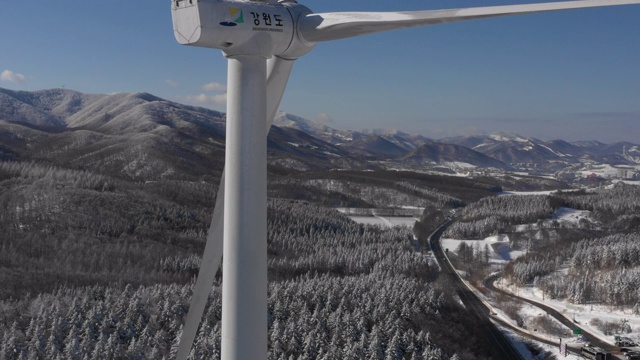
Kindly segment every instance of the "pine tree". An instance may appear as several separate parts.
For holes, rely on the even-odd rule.
[[[46,341],[45,334],[44,330],[41,325],[32,318],[27,335],[27,339],[29,339],[28,350],[29,348],[29,356],[36,359],[44,359],[46,352]]]
[[[67,344],[64,351],[64,358],[71,360],[83,360],[82,352],[79,339],[76,332],[72,331],[67,339]]]
[[[404,354],[403,347],[401,339],[400,331],[396,331],[394,335],[391,339],[388,346],[386,351],[385,360],[402,360]]]
[[[319,351],[318,345],[316,342],[316,335],[314,330],[313,332],[309,334],[305,337],[303,351],[303,358],[309,360],[316,359],[318,355]]]
[[[369,345],[367,349],[366,354],[368,359],[379,360],[384,360],[384,353],[383,349],[382,342],[379,335],[377,326],[374,326],[371,333]]]
[[[134,337],[130,342],[126,352],[126,357],[131,360],[141,360],[145,359],[143,354],[140,350],[138,343]]]
[[[99,341],[96,342],[94,347],[89,358],[93,360],[98,360],[107,358],[106,355],[106,345],[105,338],[101,337]]]
[[[17,322],[14,322],[11,327],[9,331],[5,333],[3,341],[3,347],[1,355],[5,359],[10,360],[26,358],[27,352],[23,341],[21,332],[18,328]]]
[[[58,338],[56,334],[52,332],[49,337],[47,341],[47,345],[45,358],[48,359],[54,359],[58,357],[61,353],[61,346],[58,340]]]

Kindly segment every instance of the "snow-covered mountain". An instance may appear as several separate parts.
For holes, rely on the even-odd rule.
[[[586,140],[584,141],[579,141],[571,142],[571,144],[580,147],[589,149],[590,148],[597,148],[604,147],[607,145],[603,143],[595,140]]]
[[[623,148],[634,149],[633,144],[618,143],[609,145],[594,141],[585,141],[572,143],[559,139],[545,142],[535,138],[530,138],[511,133],[502,132],[489,135],[444,138],[439,141],[468,147],[493,158],[515,166],[530,168],[544,169],[548,171],[555,171],[571,165],[579,164],[585,161],[599,162],[613,164],[621,164],[630,163],[631,158],[623,156]]]
[[[624,158],[637,164],[640,164],[640,146],[631,144],[629,147],[624,146],[623,151],[623,156]]]
[[[407,166],[418,167],[424,167],[429,164],[448,165],[453,168],[466,167],[509,169],[511,167],[500,161],[463,146],[438,142],[430,142],[419,147],[398,160],[403,164]]]
[[[546,167],[559,161],[564,161],[569,157],[573,156],[555,149],[538,139],[525,137],[512,133],[502,132],[484,136],[457,137],[441,139],[440,141],[469,147],[483,154],[508,164],[531,167],[535,165],[542,165]]]
[[[187,167],[203,174],[210,172],[212,167],[220,169],[224,156],[225,114],[213,110],[171,102],[147,93],[123,93],[108,95],[91,95],[64,89],[41,90],[32,92],[0,89],[0,160],[31,158],[60,162],[83,168],[106,168],[133,177],[143,174],[174,174]],[[596,141],[569,143],[563,140],[544,141],[506,132],[484,135],[446,138],[435,141],[418,134],[410,134],[394,129],[373,129],[358,131],[333,129],[325,124],[286,113],[278,113],[269,137],[270,165],[298,169],[331,168],[419,168],[442,167],[457,168],[472,167],[508,169],[512,167],[552,172],[587,161],[611,164],[640,164],[640,146],[629,143],[604,144]]]
[[[132,178],[162,176],[177,176],[184,173],[204,175],[221,170],[224,159],[225,114],[216,111],[171,102],[147,93],[122,93],[110,95],[86,95],[68,90],[57,89],[34,92],[0,90],[0,160],[38,159],[85,169],[97,169]],[[273,127],[268,138],[270,164],[281,167],[299,169],[330,168],[369,168],[367,161],[353,156],[349,152],[299,129],[283,127]],[[310,123],[305,129],[309,131],[314,124]]]
[[[336,130],[313,120],[309,120],[295,115],[283,112],[278,112],[273,123],[276,126],[283,128],[288,128],[300,130],[312,136],[334,144],[339,144],[339,143],[353,140],[353,132],[349,131]]]
[[[34,92],[16,91],[0,88],[0,119],[8,122],[17,123],[40,128],[53,129],[62,129],[66,127],[65,119],[69,116],[88,104],[102,96],[87,95],[69,90],[60,89],[36,91]]]
[[[357,157],[362,157],[372,162],[378,162],[383,161],[387,164],[408,168],[427,168],[437,166],[445,166],[457,168],[462,166],[471,167],[491,167],[503,169],[510,168],[505,163],[489,157],[474,150],[454,144],[448,144],[431,140],[419,134],[410,134],[394,129],[370,129],[359,131],[337,130],[311,120],[284,113],[280,113],[273,124],[281,127],[302,130],[313,136],[324,140]]]
[[[400,131],[396,129],[366,129],[361,132],[366,135],[376,135],[381,137],[389,141],[406,150],[414,150],[421,146],[432,142],[432,140],[425,137],[419,134],[410,134]]]

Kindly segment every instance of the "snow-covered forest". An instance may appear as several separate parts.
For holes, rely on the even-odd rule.
[[[168,180],[157,182],[132,182],[104,175],[34,163],[0,163],[0,227],[3,231],[0,255],[0,262],[7,271],[0,271],[0,299],[19,298],[29,293],[52,291],[61,284],[70,286],[122,284],[127,283],[133,286],[188,282],[194,272],[171,273],[162,270],[161,260],[182,253],[194,254],[202,251],[203,241],[211,214],[211,205],[214,192],[211,186],[203,183]]]
[[[640,312],[638,236],[640,229],[640,189],[622,184],[610,189],[532,196],[495,196],[503,190],[554,190],[570,186],[550,178],[478,169],[454,176],[449,165],[433,165],[429,157],[421,157],[431,173],[413,172],[410,166],[356,148],[372,139],[366,134],[341,135],[335,144],[297,130],[274,126],[270,131],[268,153],[269,359],[380,359],[384,360],[439,359],[485,360],[491,358],[489,331],[463,304],[453,285],[429,260],[428,236],[451,216],[458,219],[445,235],[468,240],[502,233],[499,249],[528,254],[507,265],[504,276],[518,285],[537,285],[549,296],[581,303],[597,302]],[[166,101],[149,94],[86,95],[67,90],[19,92],[0,89],[6,110],[0,125],[0,359],[171,359],[188,309],[224,160],[224,114]],[[219,359],[221,306],[219,271],[191,359]],[[355,223],[333,208],[349,207],[393,213],[407,206],[426,209],[414,229],[377,227]],[[497,248],[491,243],[484,247],[463,245],[448,254],[476,285],[495,268],[488,255]],[[574,224],[556,218],[561,209],[584,213]],[[424,145],[395,134],[389,140],[401,140],[414,149]],[[437,154],[460,148],[446,145]],[[343,144],[354,135],[364,140]]]
[[[361,227],[333,210],[324,210],[309,205],[272,202],[270,209],[270,274],[272,278],[269,289],[270,359],[344,359],[348,358],[395,359],[407,358],[422,359],[448,358],[430,334],[431,317],[440,317],[446,295],[429,283],[434,274],[425,257],[411,248],[409,230],[401,228],[390,230]],[[190,284],[133,287],[128,285],[122,289],[106,286],[73,287],[63,286],[51,293],[2,302],[3,338],[2,354],[5,359],[31,358],[38,359],[101,359],[105,358],[156,359],[170,356],[188,307]],[[193,353],[195,359],[210,359],[219,356],[221,305],[219,285],[210,295],[210,304]],[[188,267],[174,266],[171,271],[182,272]]]
[[[0,222],[4,231],[0,256],[2,288],[0,292],[0,359],[101,359],[108,358],[153,359],[170,358],[188,309],[192,282],[198,267],[215,192],[210,185],[200,182],[165,180],[138,182],[61,167],[22,162],[0,164]],[[397,359],[480,359],[489,357],[485,337],[454,298],[450,288],[439,280],[438,271],[413,245],[411,230],[404,228],[385,229],[357,224],[337,211],[304,202],[278,199],[269,201],[269,359]],[[220,350],[221,296],[218,276],[192,355],[193,359],[215,359]]]
[[[471,204],[463,209],[460,215],[460,220],[447,229],[444,236],[447,237],[463,239],[477,239],[496,234],[504,233],[508,232],[513,225],[521,224],[534,223],[539,219],[544,219],[549,217],[553,211],[547,196],[540,195],[528,196],[508,195],[510,196],[502,196],[486,197],[475,203]]]
[[[404,171],[348,171],[329,171],[287,172],[287,176],[280,177],[270,182],[270,196],[280,198],[289,198],[294,197],[333,207],[346,207],[385,208],[405,206],[438,209],[458,208],[487,196],[492,196],[502,189],[495,181],[488,179],[480,179],[435,175],[428,175]]]
[[[485,198],[461,210],[461,219],[447,230],[446,236],[467,239],[479,239],[496,234],[509,234],[512,246],[524,248],[529,253],[507,264],[504,273],[506,278],[519,285],[532,284],[544,291],[546,296],[556,299],[565,299],[579,304],[596,303],[631,309],[640,315],[640,187],[619,183],[610,188],[590,191],[559,192],[548,195],[519,196],[515,195]],[[563,207],[587,211],[591,216],[574,222],[565,222],[556,218],[554,214]]]

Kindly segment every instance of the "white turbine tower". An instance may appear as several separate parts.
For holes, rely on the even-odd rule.
[[[397,29],[500,16],[615,5],[640,4],[640,0],[579,0],[560,2],[412,12],[381,12],[315,13],[293,0],[172,0],[172,11],[175,37],[181,44],[221,49],[228,60],[228,92],[225,172],[221,181],[199,273],[177,355],[178,359],[187,359],[221,258],[224,253],[222,299],[222,360],[258,360],[267,358],[267,158],[266,137],[282,97],[294,61],[312,50],[316,43]]]

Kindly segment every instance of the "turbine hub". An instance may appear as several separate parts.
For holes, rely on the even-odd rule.
[[[275,55],[287,59],[296,59],[313,49],[315,43],[306,42],[298,35],[297,24],[300,18],[311,13],[309,9],[299,4],[294,0],[234,1],[206,0],[172,0],[172,14],[174,29],[174,35],[180,44],[221,49],[227,56],[242,55],[253,55],[269,58]]]

